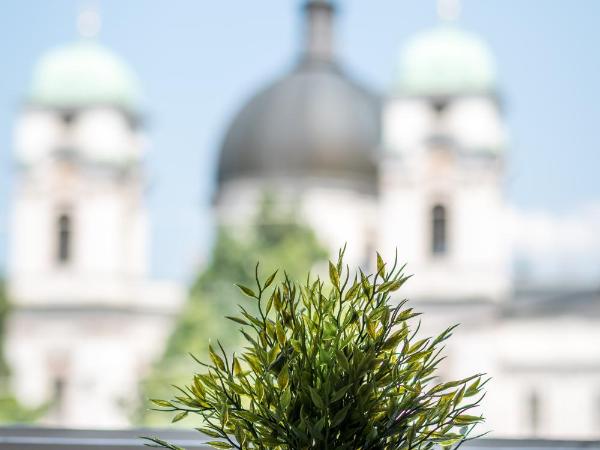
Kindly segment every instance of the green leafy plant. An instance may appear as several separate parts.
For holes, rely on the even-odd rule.
[[[257,305],[257,314],[250,314],[245,306],[240,306],[240,316],[228,317],[240,326],[247,345],[243,354],[229,356],[220,344],[209,347],[210,363],[197,362],[205,368],[172,400],[152,400],[158,409],[175,413],[174,422],[193,414],[200,415],[204,424],[197,430],[213,438],[208,444],[216,448],[297,450],[304,449],[361,450],[372,449],[429,449],[435,446],[456,446],[471,438],[471,431],[483,418],[472,413],[481,400],[484,383],[481,373],[461,380],[441,382],[436,376],[436,368],[441,360],[442,344],[452,335],[453,326],[434,338],[421,338],[414,323],[418,314],[406,305],[406,300],[393,304],[391,297],[409,278],[395,262],[389,269],[378,254],[376,274],[368,275],[359,270],[354,276],[344,264],[342,250],[336,263],[329,262],[329,282],[309,277],[301,285],[292,281],[284,274],[277,283],[277,271],[261,282],[257,264],[255,288],[239,285],[242,292]],[[157,438],[150,438],[150,446],[173,449],[180,448]]]

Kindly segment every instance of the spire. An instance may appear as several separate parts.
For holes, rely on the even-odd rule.
[[[77,18],[77,29],[81,37],[88,38],[95,38],[99,34],[101,27],[101,17],[97,9],[89,6],[81,10]]]
[[[439,19],[446,23],[453,22],[457,21],[460,17],[462,6],[460,0],[437,0],[437,12]]]
[[[335,6],[328,0],[307,0],[304,6],[305,18],[305,38],[304,57],[306,60],[330,62],[333,58],[333,21],[335,13]]]

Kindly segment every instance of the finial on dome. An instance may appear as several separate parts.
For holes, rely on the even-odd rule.
[[[304,57],[309,60],[330,61],[333,59],[333,22],[335,11],[335,5],[329,0],[306,0],[304,7],[306,18],[305,42]]]
[[[452,22],[457,21],[460,17],[461,11],[462,9],[461,0],[437,0],[437,12],[438,16],[442,21],[447,22]]]
[[[97,8],[88,6],[81,11],[78,16],[77,21],[77,28],[80,35],[85,38],[93,38],[97,36],[100,32],[102,23],[100,14]]]

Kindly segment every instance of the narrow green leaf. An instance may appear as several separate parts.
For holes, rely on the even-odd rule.
[[[286,341],[286,335],[280,322],[279,321],[276,325],[276,333],[278,342],[280,346],[284,345]]]
[[[344,420],[345,419],[350,407],[352,406],[352,403],[349,403],[335,414],[332,420],[331,427],[333,428],[341,424]]]
[[[237,358],[234,355],[233,360],[233,371],[234,375],[239,377],[242,373],[241,365],[240,364]]]
[[[471,415],[463,414],[456,417],[455,416],[454,422],[458,425],[467,425],[480,422],[483,420],[482,417]]]
[[[337,361],[341,366],[344,370],[348,371],[349,369],[349,363],[347,358],[342,350],[337,349],[336,351]]]
[[[252,298],[256,298],[256,296],[255,292],[251,289],[245,286],[240,284],[236,284],[237,287],[247,296]]]
[[[289,406],[291,399],[291,392],[289,388],[287,390],[286,388],[280,398],[280,402],[283,409],[285,409]]]
[[[209,355],[213,363],[218,369],[225,370],[225,366],[224,362],[220,356],[216,354],[213,348],[209,344]]]
[[[210,437],[218,438],[222,437],[221,434],[209,428],[205,427],[199,427],[201,428],[196,428],[196,430]]]
[[[250,324],[242,319],[234,316],[226,316],[226,318],[242,325],[249,326]]]
[[[267,279],[263,288],[264,289],[268,288],[271,285],[275,278],[278,272],[278,270],[277,270],[271,274]]]
[[[278,377],[277,378],[277,382],[280,389],[284,389],[288,384],[289,380],[289,373],[287,364],[283,366],[283,367],[279,373]]]
[[[339,275],[336,267],[330,260],[329,265],[329,272],[330,280],[333,285],[334,286],[339,289],[340,284]]]
[[[385,277],[385,264],[380,254],[377,251],[377,272],[380,276]]]
[[[466,391],[464,395],[466,397],[471,397],[477,394],[479,391],[478,387],[481,380],[482,379],[478,378],[474,382],[470,384]]]
[[[186,450],[182,448],[155,437],[144,437],[143,439],[150,441],[158,445],[145,444],[145,446],[163,448],[171,450]]]
[[[325,409],[325,405],[322,399],[319,395],[315,388],[309,386],[309,390],[311,398],[316,407],[320,409]]]
[[[174,423],[179,421],[183,419],[188,415],[188,411],[183,411],[174,416],[171,422]]]
[[[157,399],[151,399],[150,401],[156,405],[156,406],[168,408],[172,408],[175,406],[170,402],[165,400]]]
[[[218,441],[208,441],[210,442],[206,442],[205,444],[218,449],[229,449],[234,447],[230,444],[226,442]]]

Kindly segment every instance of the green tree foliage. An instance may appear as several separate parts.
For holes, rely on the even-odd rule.
[[[10,309],[10,304],[6,293],[4,281],[0,278],[0,423],[31,423],[43,415],[47,408],[47,404],[37,408],[29,408],[25,407],[19,403],[11,391],[10,386],[10,370],[5,358],[4,349],[4,341]]]
[[[310,277],[300,285],[281,273],[275,272],[262,281],[257,274],[253,287],[239,286],[247,298],[247,305],[257,305],[257,313],[252,313],[242,304],[239,314],[229,319],[239,326],[247,344],[240,356],[228,354],[219,343],[208,348],[209,362],[197,362],[205,368],[171,400],[153,400],[160,410],[173,412],[175,422],[191,414],[201,417],[200,431],[211,438],[208,444],[216,448],[297,450],[304,449],[356,450],[381,449],[429,450],[436,445],[456,446],[468,438],[473,428],[484,419],[472,413],[480,401],[484,382],[479,374],[461,380],[442,382],[436,377],[436,367],[443,358],[441,354],[443,343],[452,335],[452,326],[435,338],[421,338],[414,323],[418,314],[403,301],[395,304],[390,297],[408,278],[396,264],[388,268],[378,254],[376,274],[353,273],[343,264],[343,251],[336,263],[329,263],[329,282]],[[174,449],[179,448],[157,438],[151,438],[150,446]]]
[[[0,392],[4,392],[8,389],[9,369],[5,359],[4,348],[4,338],[6,331],[6,325],[9,312],[9,304],[6,292],[4,280],[0,279]]]
[[[265,195],[255,219],[247,227],[231,229],[222,226],[218,231],[212,257],[209,264],[196,280],[191,289],[189,298],[179,318],[174,331],[167,344],[164,355],[154,368],[142,387],[142,409],[134,420],[149,424],[164,424],[165,417],[148,410],[147,398],[161,394],[168,395],[170,384],[186,381],[194,363],[189,354],[205,354],[209,340],[221,342],[229,348],[236,349],[242,342],[235,326],[224,317],[237,312],[237,305],[244,300],[234,283],[251,283],[254,278],[255,261],[260,260],[265,271],[284,265],[292,276],[297,276],[308,271],[317,263],[326,263],[327,254],[310,228],[303,224],[290,211],[282,211],[271,195]]]

